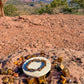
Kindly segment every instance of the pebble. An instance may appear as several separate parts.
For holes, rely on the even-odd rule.
[[[81,84],[84,84],[84,76],[81,76],[80,78]]]
[[[69,79],[69,83],[73,82],[71,81],[73,80]]]
[[[8,68],[2,68],[1,71],[2,76],[3,75],[7,75]]]

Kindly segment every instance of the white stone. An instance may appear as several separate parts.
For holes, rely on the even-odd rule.
[[[31,62],[28,67],[30,69],[37,69],[41,66],[41,62],[36,63],[38,62]]]
[[[51,64],[49,60],[47,58],[43,57],[35,57],[31,58],[24,63],[22,67],[24,73],[27,75],[34,77],[40,77],[48,73],[51,69]],[[30,61],[30,60],[34,60],[35,59],[39,59],[47,61],[46,62],[46,66],[40,71],[37,70],[32,72],[28,71],[27,72],[24,68],[24,65]],[[38,64],[34,62],[32,62],[32,63],[29,67],[29,68],[34,68],[32,69],[39,67],[40,65],[40,63]],[[31,66],[32,67],[30,67],[30,66]]]

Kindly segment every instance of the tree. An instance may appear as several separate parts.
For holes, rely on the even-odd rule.
[[[67,0],[53,0],[52,2],[44,7],[42,7],[39,11],[40,14],[45,13],[52,14],[55,13],[53,14],[58,13],[62,12],[62,9],[68,7],[68,3]]]
[[[3,7],[4,5],[7,1],[8,0],[0,0],[0,17],[3,17],[4,15]]]
[[[73,0],[70,2],[72,5],[79,6],[80,8],[84,8],[84,0]]]
[[[55,0],[50,3],[51,7],[57,7],[64,6],[68,6],[68,4],[67,0]]]
[[[41,8],[39,11],[40,14],[45,13],[51,14],[52,13],[52,9],[49,4],[47,5],[46,6]]]
[[[9,5],[5,5],[4,7],[4,11],[5,15],[9,16],[13,16],[18,15],[16,13],[17,9],[14,5],[10,4]]]

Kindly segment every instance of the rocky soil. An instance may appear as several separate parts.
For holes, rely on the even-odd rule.
[[[62,14],[54,15],[49,15],[45,14],[43,15],[37,15],[13,17],[4,17],[0,18],[0,68],[6,67],[13,68],[12,66],[14,65],[13,62],[14,61],[18,58],[23,55],[24,56],[31,54],[35,54],[40,52],[40,50],[45,50],[47,55],[49,55],[50,60],[52,63],[54,59],[51,58],[51,56],[55,56],[57,57],[62,56],[63,58],[63,62],[64,66],[69,68],[71,76],[72,76],[72,81],[76,76],[78,83],[79,84],[84,84],[84,16],[72,15],[66,15]],[[52,74],[52,80],[51,84],[56,84],[56,80],[54,76]],[[2,84],[2,79],[4,75],[0,75],[0,84]],[[5,66],[3,66],[3,64],[5,61]],[[10,64],[11,62],[11,66]]]

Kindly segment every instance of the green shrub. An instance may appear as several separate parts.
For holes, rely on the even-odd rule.
[[[45,13],[52,14],[52,9],[49,4],[47,5],[46,6],[41,8],[39,11],[40,14]]]
[[[62,12],[62,8],[67,7],[68,7],[68,3],[67,0],[55,0],[53,1],[49,4],[44,7],[42,7],[39,11],[40,14],[44,13],[53,14],[61,13]]]
[[[16,13],[18,9],[13,5],[11,4],[8,5],[5,5],[4,7],[4,11],[5,15],[10,16],[15,16],[19,14]]]
[[[63,12],[66,13],[72,13],[76,12],[76,9],[71,7],[65,7],[64,9],[63,7]]]
[[[84,8],[84,0],[72,0],[70,3],[73,5],[77,5],[81,8]]]

